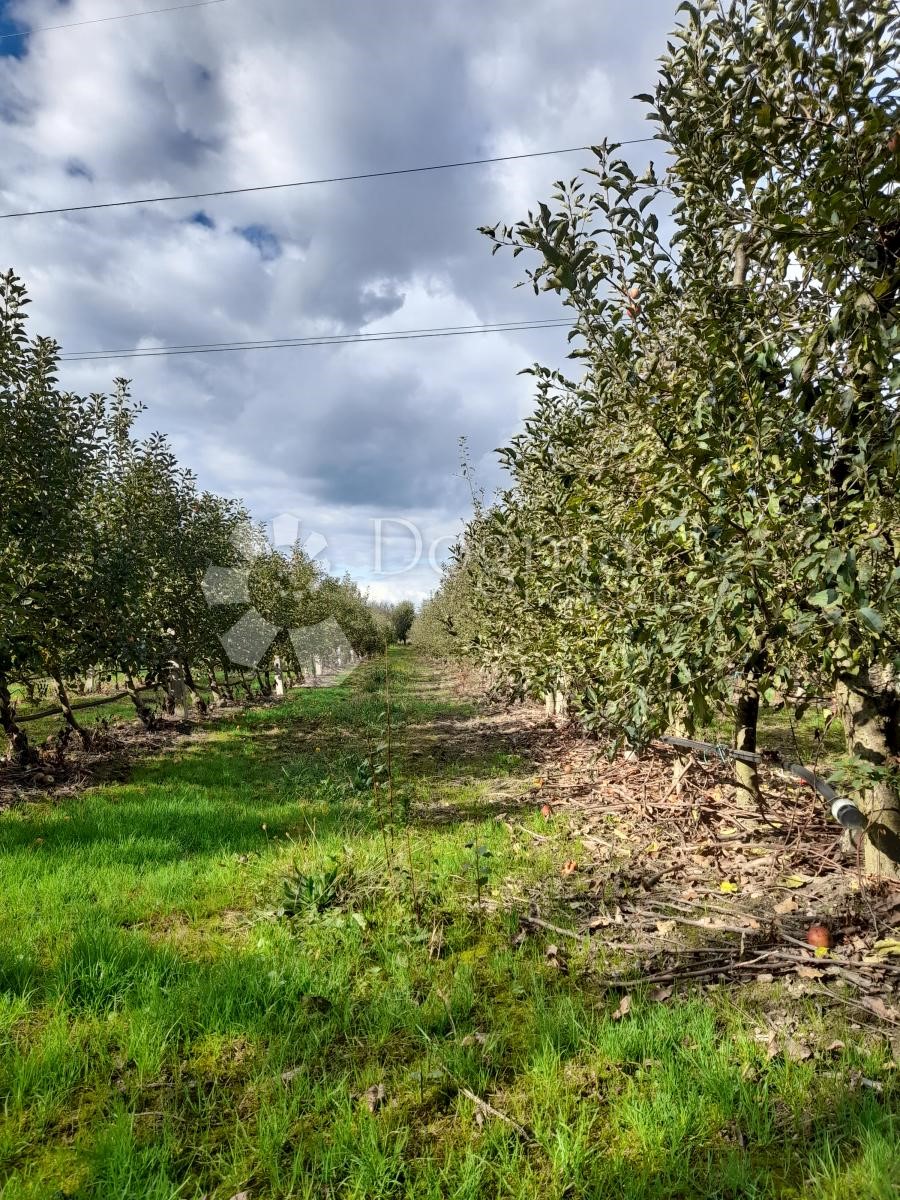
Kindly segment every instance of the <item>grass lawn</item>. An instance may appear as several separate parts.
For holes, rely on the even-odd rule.
[[[409,650],[394,650],[391,660],[396,833],[393,848],[365,788],[366,757],[384,737],[383,663],[365,664],[340,686],[295,692],[276,708],[247,710],[136,770],[131,779],[56,805],[23,807],[0,814],[0,1191],[1,1200],[168,1200],[363,1197],[457,1198],[820,1197],[889,1200],[900,1186],[896,1087],[885,1042],[798,1008],[806,1041],[824,1052],[803,1061],[769,1057],[757,1036],[769,1000],[751,987],[678,994],[663,1004],[637,990],[628,1016],[612,1020],[620,995],[593,987],[575,952],[561,972],[539,938],[518,939],[515,916],[477,912],[476,869],[488,897],[505,882],[558,877],[563,851],[537,840],[523,851],[488,809],[493,792],[526,787],[525,768],[499,736],[467,751],[455,729],[473,709],[444,693],[433,671]],[[884,1092],[852,1085],[852,1073],[884,1081]]]

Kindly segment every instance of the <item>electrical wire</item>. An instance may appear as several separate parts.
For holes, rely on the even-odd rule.
[[[417,166],[310,179],[272,184],[247,186],[196,193],[175,194],[78,205],[0,213],[0,220],[138,206],[173,201],[206,199],[235,195],[306,187],[409,175],[574,153],[590,150],[590,145],[578,146]],[[656,137],[641,137],[610,144],[615,146],[628,145],[656,141]]]
[[[490,323],[481,325],[439,327],[366,333],[341,334],[277,339],[263,339],[240,342],[209,343],[125,349],[112,351],[73,351],[60,355],[60,362],[86,362],[116,359],[129,359],[243,351],[300,348],[312,346],[360,344],[376,342],[459,336],[487,333],[522,332],[537,329],[568,327],[572,322],[567,318]]]
[[[0,41],[30,37],[34,34],[126,19],[148,15],[153,15],[209,6],[225,2],[225,0],[193,0],[193,2],[150,10],[119,14],[50,26],[39,26],[16,32],[0,34]]]

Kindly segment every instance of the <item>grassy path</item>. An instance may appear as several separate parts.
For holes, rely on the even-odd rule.
[[[805,1061],[767,1057],[754,998],[722,991],[660,1003],[637,994],[627,1017],[612,1020],[619,998],[593,989],[578,957],[548,956],[543,940],[521,940],[514,915],[479,915],[474,898],[524,889],[559,874],[563,848],[527,837],[517,842],[496,819],[497,797],[527,790],[527,770],[497,728],[472,738],[472,707],[446,696],[432,670],[401,649],[391,658],[394,831],[383,829],[366,780],[387,755],[383,664],[367,664],[340,686],[297,692],[279,707],[248,711],[138,769],[131,779],[56,806],[32,806],[0,814],[0,1197],[5,1200],[64,1197],[118,1200],[446,1197],[617,1197],[823,1197],[886,1200],[900,1183],[891,1113],[897,1094],[851,1086],[851,1070],[885,1078],[885,1052],[845,1027],[812,1031],[847,1048]]]

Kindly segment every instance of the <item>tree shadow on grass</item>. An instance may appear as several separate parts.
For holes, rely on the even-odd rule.
[[[890,1140],[890,1100],[851,1086],[849,1070],[830,1070],[824,1083],[812,1065],[766,1062],[764,1048],[728,1048],[714,1015],[696,998],[667,1006],[651,1003],[638,992],[626,1023],[609,1017],[618,997],[585,996],[577,980],[551,976],[540,954],[505,957],[499,974],[484,964],[463,987],[443,962],[421,958],[406,966],[392,965],[394,947],[351,943],[333,932],[341,953],[332,960],[312,952],[324,943],[315,928],[290,951],[265,951],[247,943],[214,960],[187,956],[137,933],[102,926],[82,932],[52,963],[9,964],[0,948],[0,985],[51,1005],[72,1023],[71,1055],[83,1054],[77,1022],[108,1018],[109,1036],[90,1043],[90,1055],[56,1096],[60,1125],[45,1128],[42,1140],[65,1140],[64,1128],[82,1090],[91,1090],[93,1106],[78,1136],[87,1147],[120,1112],[132,1123],[151,1111],[160,1121],[142,1129],[141,1145],[158,1147],[160,1167],[174,1185],[216,1191],[234,1150],[209,1132],[241,1125],[242,1171],[252,1174],[256,1196],[281,1195],[271,1176],[271,1122],[284,1120],[284,1136],[275,1143],[275,1164],[284,1171],[300,1159],[306,1172],[331,1171],[335,1195],[355,1180],[369,1141],[394,1147],[399,1186],[378,1194],[408,1197],[435,1155],[452,1175],[478,1157],[492,1174],[514,1165],[552,1196],[619,1194],[635,1198],[776,1196],[804,1186],[815,1166],[831,1158],[849,1180],[868,1140]],[[16,1102],[40,1104],[42,1050],[26,1070],[27,1039],[6,1045],[7,1069],[24,1080]],[[139,1025],[145,1038],[164,1046],[158,1071],[150,1076],[120,1045],[122,1022]],[[371,1113],[363,1097],[371,1083],[382,1083],[389,1103]],[[476,1127],[464,1088],[495,1106]],[[379,986],[366,986],[375,955],[384,968]],[[174,1125],[183,1154],[174,1155],[164,1127]],[[496,1117],[497,1109],[520,1123],[518,1129]],[[102,1180],[102,1154],[91,1165]],[[497,925],[498,951],[507,932]],[[809,1076],[800,1091],[795,1072]],[[881,1195],[858,1189],[841,1194]]]

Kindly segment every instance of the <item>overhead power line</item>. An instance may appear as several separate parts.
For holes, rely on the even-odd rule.
[[[271,184],[247,186],[203,192],[165,195],[95,203],[1,213],[0,220],[146,205],[172,201],[206,199],[235,195],[298,188],[409,175],[574,153],[590,150],[590,145],[578,146],[409,167],[309,179]],[[612,144],[618,146],[656,141],[655,136],[623,140]]]
[[[124,349],[123,350],[75,351],[60,355],[60,361],[74,362],[163,357],[190,354],[201,354],[256,350],[267,350],[329,345],[334,346],[389,341],[461,336],[487,333],[522,332],[536,329],[555,328],[571,326],[571,320],[567,318],[498,322],[478,325],[437,327],[377,332],[311,336],[305,337],[227,342]]]
[[[225,0],[192,0],[194,2],[149,10],[111,15],[104,17],[83,20],[64,24],[45,26],[39,26],[24,30],[0,35],[0,41],[30,37],[34,34],[120,20],[209,6],[225,2]]]

